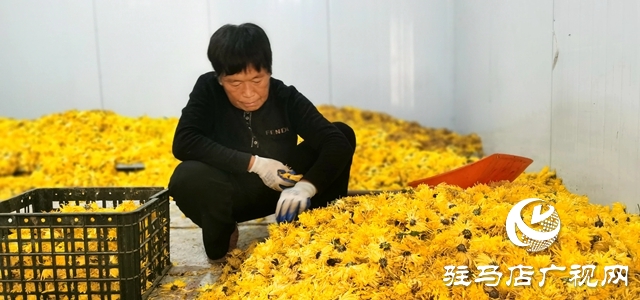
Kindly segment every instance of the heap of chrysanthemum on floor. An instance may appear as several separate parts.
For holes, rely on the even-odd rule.
[[[609,206],[590,204],[587,197],[570,193],[552,171],[546,168],[537,173],[523,174],[513,183],[500,183],[489,186],[480,185],[466,190],[444,185],[434,188],[421,187],[404,193],[343,198],[327,208],[305,212],[296,223],[270,226],[270,239],[245,251],[234,250],[218,284],[203,289],[202,298],[283,299],[295,298],[348,299],[464,298],[473,299],[499,298],[538,299],[639,299],[639,241],[636,233],[640,227],[639,216],[629,213],[619,202]],[[92,186],[165,186],[178,161],[171,155],[171,143],[178,118],[125,117],[109,111],[76,111],[72,110],[31,120],[0,119],[0,158],[0,200],[35,187]],[[388,115],[349,107],[320,106],[319,110],[331,121],[344,121],[354,128],[358,140],[349,186],[351,190],[394,190],[406,187],[407,182],[441,173],[477,160],[484,155],[479,137],[475,134],[461,135],[446,129],[425,128],[416,123],[393,118]],[[529,197],[540,198],[555,206],[563,224],[558,239],[549,249],[533,254],[512,244],[505,234],[505,217],[514,203]],[[571,266],[594,267],[589,283],[597,282],[597,287],[579,286],[571,273]],[[628,266],[627,282],[604,282],[605,266]],[[482,277],[480,269],[493,266],[501,275],[499,285],[491,286],[484,282],[472,282]],[[532,267],[531,283],[526,286],[514,286],[519,267]],[[144,162],[145,170],[128,173],[115,171],[115,164]],[[564,271],[548,271],[543,286],[541,268],[565,267]],[[468,266],[468,287],[464,277],[448,276],[465,273],[461,266]]]
[[[445,185],[432,188],[422,186],[408,192],[342,198],[327,208],[304,212],[297,222],[270,226],[270,238],[244,252],[235,249],[218,283],[203,289],[201,299],[394,299],[604,299],[636,299],[640,294],[640,244],[634,232],[640,231],[640,216],[627,212],[619,202],[612,207],[590,204],[587,197],[570,193],[552,171],[545,168],[538,173],[523,174],[516,181],[477,186],[466,189]],[[505,217],[516,202],[533,197],[547,201],[557,209],[562,225],[558,240],[550,248],[533,254],[515,245],[506,237]],[[628,270],[627,282],[617,281],[615,277],[605,277],[605,267],[626,266]],[[501,273],[500,277],[480,275],[482,269]],[[543,282],[543,268],[564,267],[565,271],[547,271]],[[583,276],[590,268],[595,272],[590,276]],[[572,267],[581,273],[574,277]],[[585,282],[596,283],[597,287],[590,287]]]
[[[173,170],[179,162],[172,156],[171,145],[178,118],[126,117],[110,111],[95,110],[89,111],[68,110],[64,112],[51,114],[32,120],[19,120],[0,117],[0,130],[4,133],[0,141],[0,200],[37,187],[104,186],[166,186]],[[355,190],[370,189],[398,189],[408,181],[440,173],[476,160],[482,153],[480,139],[475,135],[460,135],[445,129],[424,128],[417,124],[393,118],[388,115],[349,107],[320,106],[319,110],[331,121],[344,121],[353,127],[359,140],[353,162],[350,188]],[[119,163],[143,163],[146,169],[136,172],[117,172],[115,166]]]

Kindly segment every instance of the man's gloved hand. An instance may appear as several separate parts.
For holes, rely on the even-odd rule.
[[[290,188],[286,189],[282,192],[276,208],[276,222],[289,222],[294,220],[298,215],[310,206],[310,199],[315,195],[317,191],[314,185],[306,181],[300,181]]]
[[[280,161],[272,159],[259,157],[260,156],[254,155],[255,159],[253,164],[249,171],[249,172],[257,174],[262,180],[264,184],[274,190],[278,191],[282,191],[283,188],[290,187],[294,185],[295,181],[288,179],[283,178],[280,174],[282,173],[289,172],[293,173],[293,170],[281,163]]]

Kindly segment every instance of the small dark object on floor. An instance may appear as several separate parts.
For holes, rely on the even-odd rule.
[[[146,169],[145,168],[144,163],[139,163],[125,164],[117,163],[115,167],[117,171],[130,172],[138,171]]]

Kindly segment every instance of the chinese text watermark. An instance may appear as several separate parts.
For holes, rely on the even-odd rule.
[[[498,271],[498,266],[493,265],[481,266],[476,267],[479,273],[472,281],[468,266],[456,266],[450,265],[445,267],[444,281],[447,286],[456,286],[460,285],[469,286],[472,282],[483,283],[488,286],[497,286],[503,276],[502,272]],[[595,265],[571,265],[569,272],[570,277],[569,282],[573,283],[576,287],[585,285],[589,287],[598,287],[598,280],[594,278],[596,267]],[[509,267],[509,276],[506,282],[507,286],[530,286],[535,272],[534,268],[530,266],[518,265]],[[600,286],[607,284],[617,284],[623,281],[626,287],[628,284],[628,266],[618,265],[604,266],[604,277],[600,282]],[[565,272],[567,267],[552,264],[549,268],[541,268],[537,271],[542,273],[542,279],[537,283],[541,287],[544,285],[548,272]]]

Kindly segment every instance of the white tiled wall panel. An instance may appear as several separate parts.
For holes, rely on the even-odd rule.
[[[330,0],[329,11],[330,40],[331,84],[333,104],[341,106],[346,105],[386,112],[403,119],[419,121],[423,125],[437,127],[452,127],[453,89],[453,28],[452,22],[453,4],[449,1],[369,1],[365,0],[349,1]]]
[[[101,107],[92,2],[83,0],[47,1],[25,0],[9,0],[0,2],[0,116],[8,116],[18,118],[36,118],[42,115],[64,111],[70,109],[92,109]]]
[[[227,24],[239,24],[247,22],[255,23],[264,29],[270,40],[273,56],[273,77],[282,80],[286,84],[294,86],[315,104],[331,104],[329,73],[328,38],[327,19],[327,1],[266,0],[259,1],[209,0],[210,12],[210,29],[212,34],[221,26]]]
[[[104,108],[126,115],[137,116],[145,114],[152,116],[179,116],[199,75],[211,69],[206,54],[209,36],[208,27],[208,13],[206,0],[185,0],[181,1],[161,0],[141,0],[137,1],[117,0],[96,0],[98,40],[104,103]]]
[[[527,171],[537,171],[550,163],[550,106],[552,62],[552,34],[553,0],[535,1],[481,1],[469,0],[455,2],[455,96],[454,107],[455,129],[464,133],[475,132],[482,136],[485,153],[506,153],[530,157],[535,161]]]
[[[616,1],[555,1],[555,29],[558,45],[558,60],[553,75],[552,140],[552,163],[563,177],[569,188],[576,193],[588,195],[593,202],[606,204],[618,201],[626,203],[630,212],[637,212],[640,195],[640,57],[640,4],[634,0]]]

